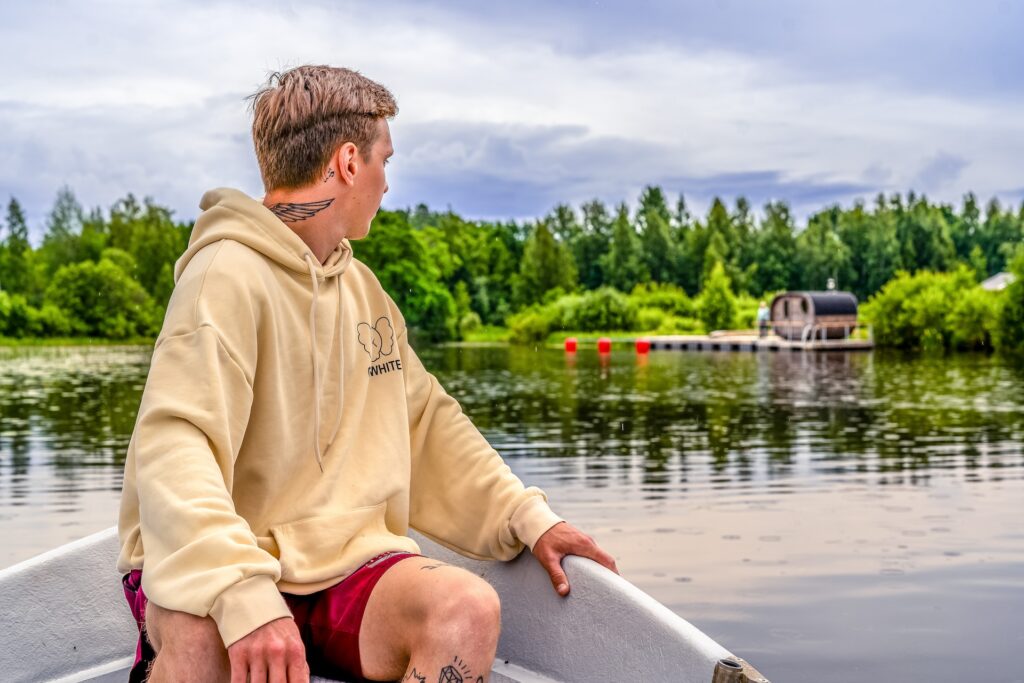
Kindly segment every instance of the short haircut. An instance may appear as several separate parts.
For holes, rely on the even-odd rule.
[[[253,116],[252,132],[256,156],[266,191],[304,187],[314,182],[326,167],[337,148],[348,141],[354,143],[364,160],[368,159],[370,150],[377,135],[377,120],[395,117],[398,110],[394,97],[385,87],[351,69],[318,65],[304,65],[270,75],[266,84],[248,98]]]

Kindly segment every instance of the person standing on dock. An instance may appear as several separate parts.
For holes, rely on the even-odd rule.
[[[394,152],[388,122],[398,110],[389,90],[349,69],[305,65],[276,75],[252,97],[254,144],[266,194],[260,201],[228,187],[206,192],[188,247],[175,266],[175,286],[158,339],[126,460],[119,526],[122,547],[117,566],[141,633],[131,681],[224,681],[256,683],[308,681],[311,674],[346,680],[487,681],[501,628],[498,594],[480,576],[425,557],[407,533],[411,527],[465,556],[510,561],[527,546],[549,574],[558,595],[570,592],[560,560],[570,554],[588,557],[616,572],[615,561],[590,538],[551,512],[542,490],[524,486],[412,351],[404,316],[369,268],[354,258],[350,242],[366,236],[388,186],[384,167]]]
[[[762,338],[766,337],[768,332],[770,311],[765,301],[761,301],[758,309],[756,318],[759,330],[759,337]]]

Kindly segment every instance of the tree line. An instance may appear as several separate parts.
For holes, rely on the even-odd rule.
[[[672,203],[660,187],[647,186],[632,210],[624,201],[612,207],[596,199],[575,207],[562,203],[537,221],[470,221],[451,211],[437,212],[422,204],[412,209],[378,212],[368,237],[354,244],[356,256],[368,264],[399,304],[411,326],[433,340],[458,339],[483,326],[506,326],[543,316],[548,328],[623,323],[614,311],[625,310],[626,324],[678,330],[697,320],[705,326],[747,322],[751,301],[788,288],[822,290],[830,278],[864,302],[901,274],[965,272],[975,282],[1005,269],[1024,238],[1024,207],[1004,207],[994,198],[982,207],[971,193],[958,206],[933,202],[916,193],[884,195],[845,208],[834,204],[814,213],[800,227],[785,201],[769,201],[758,214],[742,196],[730,205],[716,197],[704,215],[694,216],[682,195]],[[129,194],[105,212],[99,208],[86,212],[67,187],[61,189],[46,219],[42,244],[31,246],[22,206],[13,198],[9,201],[0,253],[0,336],[94,336],[112,338],[155,336],[173,284],[173,264],[187,244],[192,223],[175,221],[169,209]]]

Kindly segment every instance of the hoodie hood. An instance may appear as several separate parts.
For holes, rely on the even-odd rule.
[[[176,263],[174,277],[176,285],[192,257],[208,245],[225,240],[239,242],[259,252],[282,267],[310,278],[312,295],[308,317],[313,393],[313,417],[312,432],[313,452],[319,467],[323,471],[323,450],[320,443],[321,405],[323,399],[322,382],[317,345],[317,307],[320,297],[321,282],[334,277],[338,291],[338,321],[342,320],[343,281],[341,276],[350,264],[353,255],[349,240],[342,239],[323,264],[319,263],[309,247],[271,211],[260,202],[238,190],[230,188],[218,188],[206,192],[199,203],[203,212],[195,222],[187,249]],[[344,403],[343,385],[339,382],[337,402],[339,408],[338,417],[327,445],[328,449],[338,433],[341,422],[340,406]],[[340,367],[345,367],[343,354]]]
[[[199,205],[203,212],[195,222],[187,249],[175,264],[174,279],[176,283],[192,257],[205,246],[226,239],[241,243],[261,253],[283,267],[300,274],[309,275],[311,260],[314,271],[321,280],[339,275],[345,271],[352,258],[352,250],[348,239],[342,239],[323,264],[319,264],[308,246],[272,212],[259,201],[238,190],[230,188],[217,188],[205,192]]]

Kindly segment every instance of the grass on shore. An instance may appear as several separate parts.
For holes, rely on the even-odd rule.
[[[559,330],[549,334],[543,343],[544,346],[561,348],[568,337],[575,337],[580,347],[596,344],[598,339],[604,337],[611,338],[613,347],[624,346],[631,346],[634,340],[639,337],[652,336],[661,334],[656,330],[646,331],[624,330],[592,331]],[[483,326],[467,334],[461,342],[453,342],[458,345],[469,345],[505,343],[510,343],[511,332],[508,328],[500,326]]]
[[[152,346],[156,338],[138,337],[116,340],[103,338],[89,337],[33,337],[17,338],[0,336],[0,347],[8,347],[12,348],[23,347],[47,347],[70,346]]]

